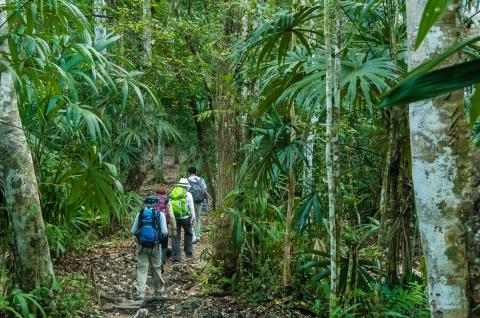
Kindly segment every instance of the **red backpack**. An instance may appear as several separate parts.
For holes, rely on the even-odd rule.
[[[165,215],[165,216],[167,223],[170,223],[170,215],[168,212],[168,196],[162,194],[158,194],[160,195],[157,195],[158,203],[157,201],[156,209]]]

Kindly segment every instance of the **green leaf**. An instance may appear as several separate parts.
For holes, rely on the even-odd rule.
[[[475,91],[473,97],[472,95],[470,114],[470,125],[473,126],[477,119],[480,114],[480,84],[477,83],[475,86]]]
[[[415,44],[415,51],[420,46],[429,31],[433,25],[446,9],[449,2],[448,0],[429,0],[425,6],[422,18],[420,24]]]
[[[404,104],[435,97],[458,90],[470,85],[480,82],[480,60],[477,60],[459,64],[427,73],[427,74],[402,81],[400,85],[394,88],[383,100],[380,106],[399,104]]]
[[[431,92],[426,92],[429,96],[422,97],[420,96],[408,96],[408,94],[415,94],[416,91],[414,86],[420,78],[427,74],[431,74],[435,72],[427,73],[441,63],[451,55],[469,45],[479,40],[480,36],[470,38],[453,45],[440,54],[420,65],[406,75],[406,77],[389,91],[383,95],[380,105],[380,107],[396,104],[400,104],[408,102],[416,101],[437,96],[439,95],[432,95]],[[455,72],[455,66],[445,68]],[[458,87],[457,89],[477,82],[475,81],[469,84]]]

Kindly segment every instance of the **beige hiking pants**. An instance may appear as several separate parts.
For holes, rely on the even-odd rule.
[[[137,257],[136,280],[135,288],[136,288],[138,296],[143,297],[145,296],[145,291],[146,285],[149,266],[150,266],[154,285],[155,295],[160,295],[164,291],[165,283],[161,273],[162,255],[162,250],[160,245],[150,248],[143,247],[138,244],[137,247]]]

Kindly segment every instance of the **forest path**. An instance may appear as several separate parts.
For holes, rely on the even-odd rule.
[[[123,234],[111,237],[106,241],[92,245],[80,254],[67,256],[60,266],[59,271],[64,274],[74,274],[88,277],[90,282],[93,286],[99,307],[90,309],[98,309],[102,318],[132,318],[142,309],[148,309],[148,317],[186,317],[190,318],[205,317],[312,317],[300,308],[295,309],[287,305],[285,301],[280,299],[264,305],[250,305],[231,293],[218,290],[213,286],[205,285],[205,280],[212,276],[214,269],[208,261],[212,248],[210,242],[210,234],[212,227],[211,214],[207,213],[202,216],[202,241],[194,245],[194,257],[190,260],[185,259],[179,263],[174,263],[169,259],[166,264],[163,276],[166,282],[166,289],[161,297],[154,297],[152,282],[150,274],[147,283],[146,297],[144,301],[134,301],[134,289],[136,258],[136,239]],[[174,162],[173,151],[167,150],[164,163],[166,184],[174,184],[181,174],[181,164]],[[147,181],[147,185],[143,187],[141,193],[145,195],[157,186]],[[180,156],[180,162],[185,160],[184,156]],[[130,230],[128,226],[124,233]]]

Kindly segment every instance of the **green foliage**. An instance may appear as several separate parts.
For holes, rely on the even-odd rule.
[[[480,37],[473,37],[462,41],[453,45],[446,49],[441,53],[418,66],[404,77],[401,82],[394,86],[390,91],[386,93],[379,106],[397,105],[435,97],[468,86],[477,82],[476,71],[470,72],[471,69],[476,70],[479,64],[476,60],[459,64],[436,70],[433,69],[453,54],[478,41]]]
[[[95,317],[99,313],[92,308],[92,302],[96,300],[93,298],[95,294],[92,286],[88,284],[87,280],[83,277],[71,276],[67,276],[53,282],[51,288],[37,288],[30,292],[25,292],[20,289],[15,287],[7,292],[4,296],[0,296],[0,315],[3,314],[13,317],[23,318],[50,317],[83,317],[88,313]]]
[[[42,305],[40,304],[41,298],[37,296],[33,293],[26,293],[21,290],[15,287],[7,296],[0,296],[0,313],[11,313],[14,317],[23,318],[30,318],[39,317],[46,318],[47,315]]]
[[[384,306],[388,309],[384,313],[386,317],[416,317],[421,318],[426,317],[430,317],[430,313],[428,309],[428,299],[425,286],[422,284],[416,282],[412,282],[403,287],[398,286],[391,289],[385,286],[382,287],[382,294]]]
[[[429,0],[426,4],[422,17],[419,28],[417,36],[415,43],[415,49],[418,49],[430,29],[437,20],[443,13],[449,4],[449,0]]]

